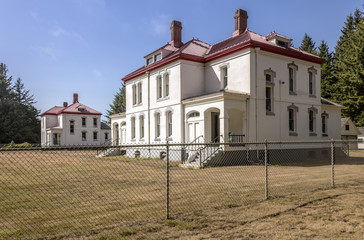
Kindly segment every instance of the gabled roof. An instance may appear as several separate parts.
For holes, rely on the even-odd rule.
[[[92,115],[102,115],[101,113],[93,109],[78,102],[77,102],[65,107],[56,106],[41,114],[40,116],[49,115],[69,114],[73,114]]]
[[[161,60],[140,68],[121,79],[125,82],[155,69],[180,59],[204,63],[223,57],[248,48],[260,47],[261,50],[271,52],[277,54],[299,59],[319,64],[323,64],[325,60],[315,55],[290,46],[287,47],[278,45],[273,42],[269,41],[273,35],[288,39],[287,37],[278,34],[274,32],[266,36],[262,36],[247,29],[239,35],[231,37],[213,45],[210,45],[197,39],[193,39],[184,44],[180,48],[176,48],[168,44],[157,50],[166,49],[173,52],[171,54]]]
[[[342,108],[346,108],[344,106],[329,100],[321,97],[321,104],[329,105],[338,107]]]
[[[173,52],[171,54],[159,61],[157,61],[149,65],[144,66],[129,74],[125,76],[122,80],[127,81],[133,78],[141,75],[147,72],[162,66],[170,63],[178,59],[184,59],[193,61],[202,62],[205,54],[210,47],[210,45],[201,41],[197,39],[192,39],[178,48],[173,47],[169,44],[168,44],[157,50],[166,49]]]

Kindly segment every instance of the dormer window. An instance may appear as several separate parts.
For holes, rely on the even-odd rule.
[[[79,106],[78,109],[78,111],[85,111],[85,107],[83,106]]]
[[[283,41],[277,40],[277,44],[284,47],[288,47],[288,43]]]
[[[157,53],[154,57],[154,61],[158,61],[161,60],[162,56],[162,55],[160,52],[158,55]]]
[[[153,57],[151,57],[147,59],[147,65],[151,65],[149,64],[153,63]]]

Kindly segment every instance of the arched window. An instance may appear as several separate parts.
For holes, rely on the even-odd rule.
[[[199,117],[200,115],[200,113],[198,112],[193,112],[189,114],[188,117],[188,118]]]

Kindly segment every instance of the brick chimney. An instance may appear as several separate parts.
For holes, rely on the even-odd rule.
[[[171,23],[171,28],[170,26],[171,32],[171,40],[170,44],[175,47],[178,48],[182,46],[183,44],[181,40],[182,38],[181,32],[182,30],[182,23],[179,21],[173,20]]]
[[[233,37],[237,36],[244,32],[246,30],[247,26],[247,20],[248,18],[247,11],[241,9],[237,9],[235,12],[234,18],[235,20],[235,30],[233,33]]]
[[[63,107],[68,107],[68,103],[67,102],[63,102]]]
[[[78,101],[78,95],[79,94],[75,93],[73,95],[73,103],[77,103]]]

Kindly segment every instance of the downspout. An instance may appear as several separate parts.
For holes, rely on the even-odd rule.
[[[149,104],[147,104],[148,126],[148,145],[150,145],[150,72],[148,71],[146,72],[147,76],[148,94],[147,93],[148,98],[147,103]],[[149,157],[151,157],[150,147],[149,150]]]
[[[257,99],[258,101],[257,88],[258,88],[257,83],[258,78],[257,77],[258,71],[257,66],[258,62],[257,60],[258,52],[260,51],[260,47],[255,47],[255,124],[256,126],[255,131],[255,139],[256,143],[258,141],[257,136],[258,138],[258,121],[257,123],[258,115],[258,108]]]

